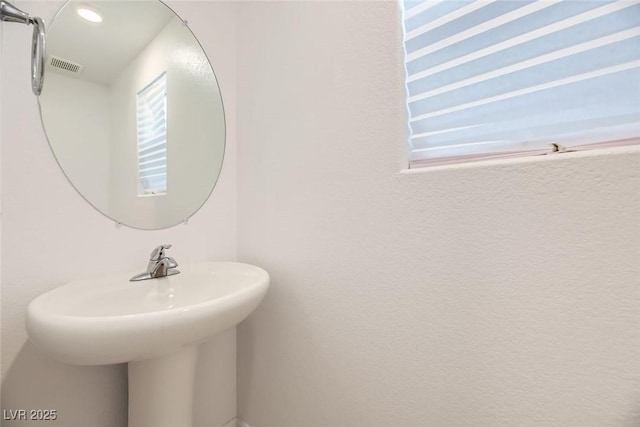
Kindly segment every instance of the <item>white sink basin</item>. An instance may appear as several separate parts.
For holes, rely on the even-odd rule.
[[[74,281],[39,296],[29,304],[27,316],[27,331],[35,345],[59,361],[81,365],[103,365],[156,358],[175,351],[183,346],[199,343],[237,324],[248,316],[262,300],[269,285],[268,272],[252,265],[230,262],[209,262],[180,266],[181,274],[136,282],[129,282],[131,274],[88,280]]]
[[[232,262],[209,262],[180,266],[181,274],[135,282],[128,281],[132,274],[71,282],[39,296],[30,303],[27,314],[27,332],[35,346],[59,361],[81,365],[100,365],[129,362],[129,427],[192,427],[193,388],[198,344],[241,322],[260,304],[269,286],[269,274],[256,266]]]

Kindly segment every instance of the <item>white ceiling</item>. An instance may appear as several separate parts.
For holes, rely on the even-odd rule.
[[[50,25],[47,31],[47,54],[84,65],[84,69],[79,78],[108,86],[120,73],[167,24],[172,18],[177,17],[168,7],[158,1],[146,1],[113,1],[71,2],[67,3]],[[76,9],[85,5],[99,13],[103,18],[102,23],[93,23],[85,20],[78,15]]]

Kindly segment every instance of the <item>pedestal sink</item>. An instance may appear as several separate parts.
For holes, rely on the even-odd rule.
[[[35,346],[59,361],[80,365],[99,365],[128,363],[129,375],[129,427],[191,427],[194,375],[198,344],[235,325],[244,319],[259,305],[269,286],[268,272],[252,265],[232,262],[207,262],[180,266],[181,274],[137,282],[129,282],[131,274],[88,280],[73,281],[37,297],[29,305],[27,315],[27,331]]]

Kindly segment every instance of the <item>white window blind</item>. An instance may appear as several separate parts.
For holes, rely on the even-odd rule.
[[[137,94],[137,133],[138,155],[138,174],[141,184],[142,194],[161,194],[166,193],[167,187],[167,82],[166,71]]]
[[[640,133],[640,1],[563,0],[423,1],[404,0],[404,18],[408,103],[410,117],[411,166],[416,166],[529,152],[535,154],[549,151],[552,143],[575,149],[611,143],[636,143]]]

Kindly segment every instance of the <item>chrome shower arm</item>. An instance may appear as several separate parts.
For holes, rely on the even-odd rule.
[[[45,43],[45,25],[43,20],[38,17],[31,17],[28,13],[24,12],[5,0],[0,0],[0,21],[9,22],[21,23],[34,26],[32,45],[31,69],[32,73],[32,88],[34,95],[39,96],[42,90],[44,78],[44,69],[46,52]]]
[[[0,0],[0,20],[3,21],[20,23],[27,24],[27,25],[31,23],[29,14],[22,11],[16,7],[9,3],[3,0]]]

